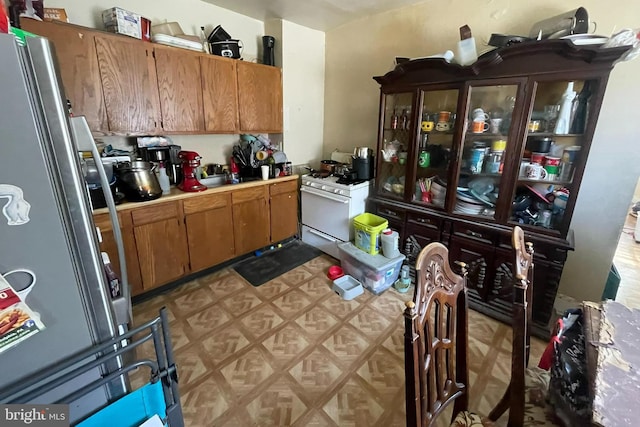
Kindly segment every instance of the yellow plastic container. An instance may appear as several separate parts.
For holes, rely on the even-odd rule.
[[[353,219],[353,224],[355,232],[355,246],[363,251],[373,255],[380,253],[381,239],[381,232],[388,227],[388,222],[386,219],[370,213],[364,213],[357,216]]]

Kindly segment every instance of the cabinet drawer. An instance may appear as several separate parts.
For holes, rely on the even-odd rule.
[[[414,213],[408,213],[408,217],[407,219],[408,223],[418,226],[440,231],[442,227],[442,219],[433,217],[426,214]]]
[[[177,202],[169,202],[169,203],[151,206],[149,207],[134,209],[131,214],[134,226],[138,226],[163,220],[173,218],[177,218],[179,210]]]
[[[258,199],[267,199],[267,185],[245,189],[233,191],[232,196],[232,203],[235,204],[242,203]]]
[[[272,196],[284,193],[292,192],[296,192],[298,189],[298,184],[296,180],[291,180],[293,181],[288,181],[280,183],[274,183],[269,186],[270,194]]]
[[[405,218],[405,211],[401,209],[387,206],[377,205],[375,213],[378,215],[390,221],[399,222],[403,223]]]
[[[106,214],[98,214],[93,217],[95,225],[103,231],[110,231],[113,229],[109,214],[105,213]],[[118,212],[118,219],[120,224],[120,228],[130,228],[132,225],[131,219],[130,212]]]
[[[230,197],[231,199],[231,193],[222,193],[220,194],[215,194],[195,197],[183,201],[184,214],[186,215],[207,210],[226,207],[231,204]]]
[[[479,242],[485,243],[493,245],[497,243],[497,239],[498,237],[495,232],[490,231],[483,227],[479,226],[475,226],[470,224],[460,223],[453,223],[453,234],[456,236],[465,238],[473,240]]]

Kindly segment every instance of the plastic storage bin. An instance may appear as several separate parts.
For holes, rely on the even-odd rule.
[[[383,292],[387,289],[392,286],[397,279],[405,256],[402,254],[395,258],[387,258],[381,255],[371,255],[361,250],[349,242],[345,242],[338,245],[342,267],[345,273],[351,276],[360,282],[369,291],[377,295]]]
[[[363,213],[353,218],[353,224],[355,232],[355,246],[369,254],[374,255],[379,253],[381,244],[380,235],[382,231],[388,227],[388,222],[386,219],[370,213]]]

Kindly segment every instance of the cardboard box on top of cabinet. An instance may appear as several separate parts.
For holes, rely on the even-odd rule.
[[[69,22],[68,17],[64,8],[44,8],[44,20],[50,21],[54,21]]]
[[[106,30],[112,32],[129,36],[147,41],[150,41],[150,37],[151,21],[138,14],[117,7],[113,7],[102,12],[102,18]]]

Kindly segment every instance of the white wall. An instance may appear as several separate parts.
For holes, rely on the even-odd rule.
[[[289,159],[295,164],[311,164],[319,168],[319,162],[322,158],[323,144],[324,100],[325,33],[282,20],[282,47],[284,126],[284,147]]]
[[[454,48],[459,36],[458,27],[468,23],[482,52],[491,33],[527,35],[533,23],[581,6],[586,8],[592,20],[598,21],[598,33],[609,35],[614,28],[637,27],[640,14],[640,3],[636,1],[603,2],[596,0],[585,0],[579,3],[559,3],[553,0],[541,0],[534,3],[505,0],[477,1],[473,0],[453,0],[445,2],[427,2],[360,19],[326,33],[324,155],[337,148],[350,151],[356,146],[364,145],[375,148],[377,137],[379,87],[372,77],[391,71],[395,56],[416,57],[430,55]],[[640,60],[618,65],[611,75],[572,224],[576,239],[576,252],[569,254],[559,291],[578,299],[599,299],[602,292],[635,183],[640,173],[640,153],[636,141],[640,87],[636,77],[640,74]]]

